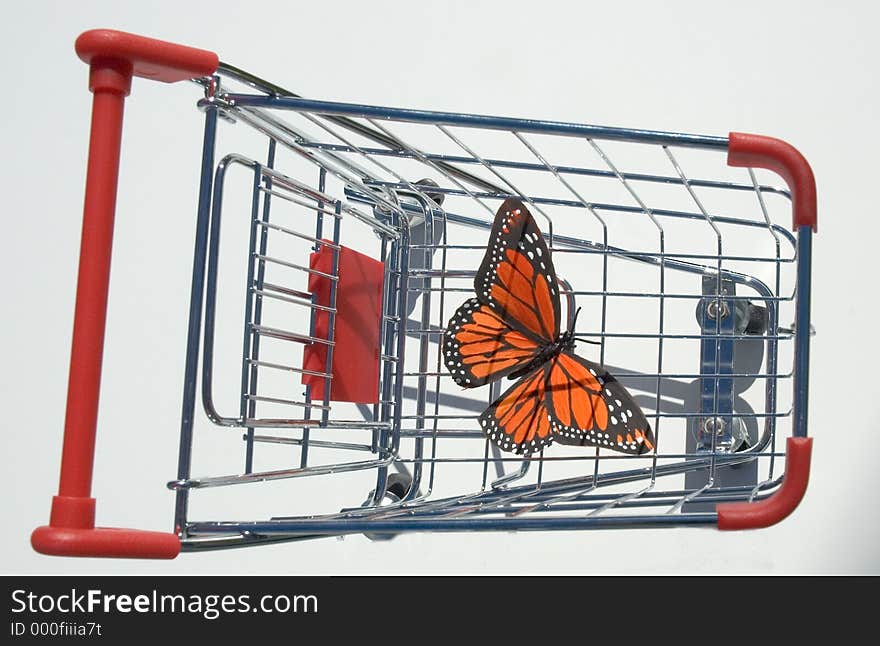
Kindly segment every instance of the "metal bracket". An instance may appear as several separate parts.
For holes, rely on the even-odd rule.
[[[702,277],[702,293],[704,297],[699,301],[697,313],[702,332],[706,337],[701,340],[700,365],[700,416],[697,422],[697,452],[728,451],[732,452],[742,448],[742,440],[747,439],[742,431],[742,422],[733,416],[733,380],[732,376],[734,357],[734,335],[736,331],[736,303],[744,301],[727,300],[723,297],[735,295],[736,287],[734,282],[712,275]],[[730,335],[731,339],[725,339],[724,335]]]
[[[744,299],[724,298],[736,296],[736,283],[731,280],[720,278],[716,275],[704,275],[702,281],[702,297],[697,308],[697,316],[702,332],[706,337],[701,340],[700,381],[700,414],[696,426],[696,451],[701,453],[742,451],[750,446],[749,434],[742,419],[734,414],[733,405],[735,395],[734,372],[736,336],[745,334],[759,336],[767,332],[768,314],[766,308],[755,305]]]
[[[767,332],[769,320],[767,308],[753,304],[745,299],[736,298],[736,283],[713,274],[702,276],[702,297],[696,307],[696,315],[702,334],[700,353],[700,377],[697,381],[700,414],[690,420],[685,450],[691,454],[734,453],[749,448],[759,438],[754,420],[748,420],[749,405],[737,396],[750,384],[735,374],[745,372],[753,372],[762,359],[762,336]],[[757,462],[751,461],[739,465],[717,468],[714,473],[714,487],[733,486],[753,487],[757,482]],[[685,475],[685,487],[697,489],[707,484],[707,471],[693,471]],[[706,503],[698,500],[686,504],[682,509],[687,512],[713,511],[716,503]],[[741,407],[745,417],[736,415],[735,406]],[[741,335],[755,335],[755,340],[745,339]]]

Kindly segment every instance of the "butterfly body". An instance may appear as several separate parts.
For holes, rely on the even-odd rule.
[[[497,214],[485,256],[474,281],[476,297],[466,301],[454,314],[444,333],[442,350],[446,366],[458,386],[476,388],[506,376],[517,381],[481,414],[478,421],[489,439],[502,449],[519,453],[533,453],[554,442],[602,447],[626,453],[640,454],[654,449],[654,437],[644,414],[624,387],[602,367],[575,354],[574,328],[560,334],[560,302],[555,270],[544,238],[524,204],[511,198],[503,203]]]
[[[574,348],[574,339],[572,331],[568,331],[559,336],[553,343],[543,345],[539,347],[533,359],[524,367],[513,372],[506,377],[511,380],[517,379],[531,372],[535,369],[550,361],[560,354],[563,350],[572,351]]]

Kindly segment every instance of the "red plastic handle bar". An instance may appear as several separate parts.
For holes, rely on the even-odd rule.
[[[718,528],[723,530],[751,529],[768,527],[781,521],[793,512],[803,498],[808,484],[811,458],[812,438],[800,437],[791,437],[787,439],[786,458],[786,472],[781,487],[769,497],[754,503],[745,502],[725,503],[716,506]]]
[[[729,134],[728,157],[728,165],[739,167],[758,167],[776,172],[786,181],[792,194],[794,231],[801,226],[810,226],[815,233],[817,229],[817,196],[814,176],[810,165],[801,153],[787,142],[774,138],[760,135],[733,132]]]
[[[215,72],[219,63],[217,55],[212,52],[119,31],[99,29],[85,32],[78,37],[75,44],[75,49],[79,57],[94,68],[110,62],[128,66],[130,75],[166,82],[174,82],[204,76],[209,76]]]
[[[76,41],[76,51],[80,58],[90,64],[89,88],[94,93],[72,346],[59,491],[52,501],[50,524],[36,529],[30,539],[37,552],[54,555],[159,558],[173,558],[180,552],[180,540],[172,533],[110,528],[95,528],[95,499],[91,497],[92,478],[110,266],[117,188],[124,100],[130,91],[132,75],[168,82],[213,74],[219,60],[214,53],[112,30],[94,30],[83,33]]]

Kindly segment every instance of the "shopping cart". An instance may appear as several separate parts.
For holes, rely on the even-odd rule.
[[[222,62],[213,53],[114,31],[82,33],[75,49],[89,65],[94,102],[60,487],[47,525],[34,531],[31,544],[42,554],[173,558],[180,552],[357,533],[379,540],[410,531],[559,530],[697,525],[731,529],[764,527],[780,521],[797,506],[807,487],[811,447],[807,432],[811,242],[816,226],[815,185],[810,167],[798,151],[778,139],[738,133],[718,137],[309,100]],[[184,379],[178,474],[167,484],[175,496],[173,533],[95,527],[91,484],[123,105],[133,76],[199,84],[205,121]],[[439,353],[444,329],[454,310],[471,295],[496,207],[511,196],[528,205],[546,238],[558,273],[565,317],[580,309],[577,333],[599,343],[577,350],[608,368],[630,391],[651,421],[657,450],[633,457],[596,448],[556,446],[526,457],[497,451],[477,425],[477,416],[499,395],[501,384],[466,391],[453,384]],[[200,469],[216,458],[217,473],[193,472],[198,453]],[[774,187],[769,170],[783,176],[789,188]]]

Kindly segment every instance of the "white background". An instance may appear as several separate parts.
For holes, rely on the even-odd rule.
[[[689,573],[880,572],[880,525],[878,515],[880,401],[876,379],[878,308],[872,279],[880,220],[876,199],[880,139],[876,3],[766,2],[543,2],[137,2],[16,3],[5,11],[0,34],[4,70],[2,192],[4,201],[0,258],[5,294],[2,322],[2,518],[0,570],[5,573]],[[792,518],[769,530],[735,533],[690,529],[559,533],[410,535],[382,544],[355,537],[180,557],[174,562],[50,559],[30,550],[29,533],[48,519],[50,498],[56,490],[68,366],[90,105],[86,68],[72,52],[78,33],[95,27],[116,28],[215,50],[222,59],[314,98],[726,135],[730,129],[770,134],[793,142],[812,163],[819,189],[819,233],[815,240],[813,315],[818,334],[812,345],[810,433],[816,437],[809,493]],[[162,486],[175,465],[201,122],[192,104],[195,88],[135,81],[126,116],[95,486],[99,523],[169,529],[172,496]]]

